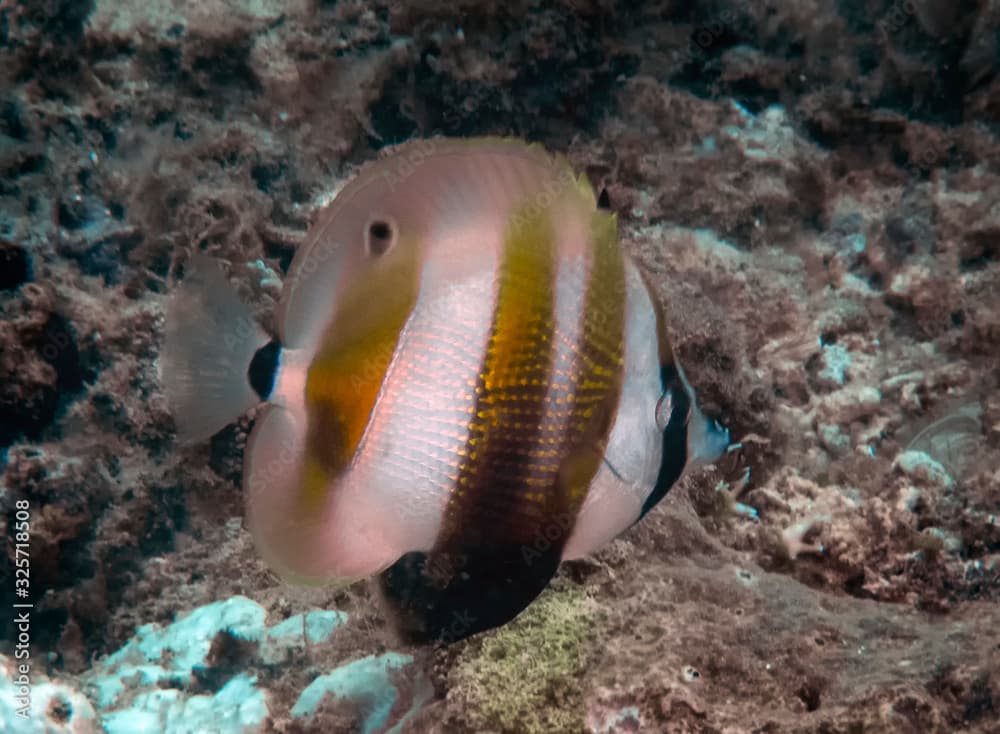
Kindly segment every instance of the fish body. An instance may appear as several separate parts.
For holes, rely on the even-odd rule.
[[[413,639],[457,639],[507,622],[540,593],[562,560],[587,555],[617,536],[647,512],[694,462],[712,460],[728,446],[728,433],[703,417],[667,341],[663,314],[641,273],[619,245],[615,215],[599,207],[591,187],[563,158],[518,141],[486,138],[467,140],[436,139],[404,145],[361,171],[319,216],[291,265],[279,307],[279,338],[271,340],[251,321],[216,266],[200,257],[171,299],[162,371],[182,438],[204,438],[262,400],[267,403],[256,421],[245,456],[244,483],[249,527],[263,556],[284,578],[313,583],[374,577],[398,630]]]

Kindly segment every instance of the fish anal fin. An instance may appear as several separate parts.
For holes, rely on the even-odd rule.
[[[521,613],[545,588],[559,566],[560,548],[545,545],[541,540],[533,546],[520,544],[497,549],[458,549],[425,553],[407,553],[377,578],[382,601],[398,632],[405,640],[415,643],[432,641],[453,642],[505,624]]]
[[[330,479],[322,469],[311,464],[305,449],[305,418],[296,411],[270,404],[257,419],[244,458],[244,488],[248,525],[260,553],[276,573],[287,581],[313,584],[344,583],[374,575],[393,563],[402,553],[392,542],[386,514],[370,500]]]

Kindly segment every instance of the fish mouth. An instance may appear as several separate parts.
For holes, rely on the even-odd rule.
[[[717,458],[727,451],[732,444],[730,431],[726,428],[716,419],[709,420],[709,441],[711,442]]]

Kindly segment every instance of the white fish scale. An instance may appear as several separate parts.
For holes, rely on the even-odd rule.
[[[395,519],[393,533],[400,533],[401,545],[407,550],[428,550],[434,545],[468,437],[469,408],[475,404],[476,377],[484,356],[493,317],[494,290],[492,272],[485,271],[464,280],[461,284],[437,289],[433,266],[429,264],[422,293],[402,334],[397,351],[388,371],[373,416],[358,452],[356,462],[345,482]],[[442,319],[442,313],[452,314],[450,319]]]

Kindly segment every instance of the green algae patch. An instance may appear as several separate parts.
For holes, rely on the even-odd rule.
[[[517,732],[521,734],[584,731],[584,713],[579,679],[593,651],[594,628],[597,621],[597,605],[589,595],[578,590],[556,592],[549,589],[511,623],[486,637],[479,646],[471,646],[463,651],[451,673],[448,698],[466,713],[468,729],[479,732]]]

